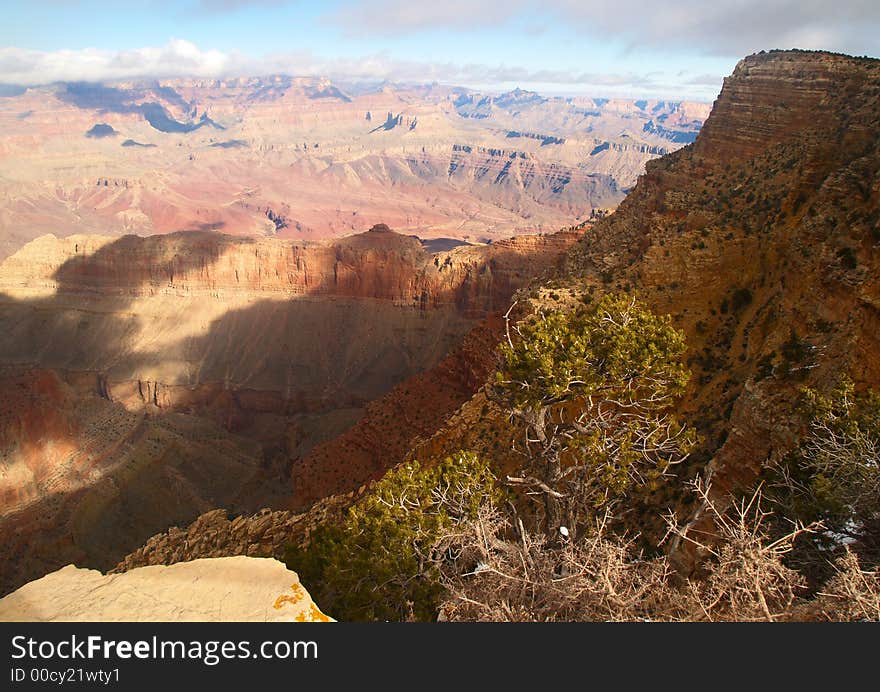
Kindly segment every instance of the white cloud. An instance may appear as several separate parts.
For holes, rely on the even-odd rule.
[[[234,55],[215,50],[202,50],[188,41],[175,39],[160,47],[148,47],[122,51],[108,51],[95,49],[63,50],[46,52],[9,47],[0,49],[0,82],[10,84],[38,85],[61,81],[107,81],[127,79],[182,77],[186,76],[217,77],[234,70],[237,62]]]
[[[216,50],[203,50],[191,42],[176,39],[161,47],[149,47],[115,52],[92,49],[46,52],[13,48],[0,48],[0,84],[39,85],[62,81],[106,81],[184,77],[218,78],[236,76],[256,76],[281,73],[299,76],[311,75],[350,80],[380,80],[427,83],[435,81],[447,84],[485,88],[519,86],[553,92],[583,93],[594,95],[617,95],[682,97],[712,99],[721,85],[721,76],[702,75],[695,81],[680,75],[675,78],[665,78],[663,74],[612,73],[608,74],[557,70],[531,70],[519,65],[411,61],[396,59],[381,53],[357,59],[324,59],[307,52],[271,54],[258,60]]]
[[[421,3],[417,0],[344,0],[323,18],[351,34],[381,40],[383,36],[408,36],[441,28],[459,33],[490,28],[529,33],[556,33],[561,26],[600,41],[613,40],[635,48],[667,49],[683,54],[701,53],[736,58],[758,50],[779,47],[819,48],[857,54],[876,53],[880,31],[880,3],[875,0],[836,0],[832,6],[825,0],[678,0],[674,4],[647,0],[466,0]],[[274,73],[404,81],[432,81],[482,87],[518,85],[528,88],[608,95],[645,95],[712,99],[717,93],[723,75],[683,74],[669,76],[645,73],[584,73],[573,70],[534,70],[515,64],[476,64],[438,60],[420,62],[395,59],[381,53],[355,59],[326,60],[305,52],[276,54],[257,59],[230,52],[203,49],[185,40],[172,40],[164,46],[115,51],[93,49],[44,51],[0,47],[0,84],[43,84],[58,81],[105,81],[146,78],[247,76]],[[297,0],[188,0],[188,7],[213,12],[235,11],[250,6],[266,8],[293,3]],[[153,0],[161,9],[171,0]],[[455,55],[455,41],[450,44],[450,55]],[[524,55],[521,62],[528,63],[531,56]],[[33,0],[36,4],[58,0]]]
[[[325,60],[305,53],[295,55],[276,55],[265,60],[263,74],[274,72],[305,75],[322,75],[338,79],[361,80],[381,80],[424,83],[437,82],[449,85],[469,86],[486,89],[519,87],[530,88],[549,93],[579,93],[598,96],[658,96],[668,98],[690,98],[708,101],[716,97],[724,76],[701,75],[696,81],[687,74],[673,77],[659,73],[597,73],[561,70],[534,70],[518,65],[411,61],[396,59],[384,54],[377,54],[354,60]]]
[[[762,49],[783,48],[826,49],[856,54],[878,53],[877,35],[880,30],[880,4],[875,0],[766,0],[678,0],[673,4],[651,0],[525,0],[445,0],[441,3],[406,0],[350,0],[329,17],[351,35],[389,36],[435,29],[477,29],[503,26],[515,20],[552,25],[558,22],[569,29],[599,37],[619,39],[635,47],[645,46],[682,50],[698,50],[711,54],[740,57]]]

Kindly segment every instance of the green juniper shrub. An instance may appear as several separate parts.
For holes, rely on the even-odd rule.
[[[524,464],[517,478],[537,497],[543,497],[543,521],[546,532],[554,536],[563,525],[570,536],[626,497],[654,491],[675,466],[685,460],[696,444],[696,431],[674,418],[673,407],[683,393],[690,374],[683,362],[686,349],[683,332],[675,328],[670,317],[656,315],[626,294],[608,294],[592,305],[569,311],[559,310],[535,315],[514,326],[510,341],[501,345],[502,363],[489,394],[508,412],[514,424],[524,427]]]
[[[438,564],[444,559],[436,548],[446,533],[475,516],[480,504],[498,502],[500,492],[488,464],[470,452],[459,452],[436,465],[424,466],[417,461],[406,462],[387,473],[362,500],[350,508],[341,524],[324,524],[314,531],[307,548],[289,547],[285,555],[286,564],[297,572],[321,607],[338,619],[352,621],[433,620],[443,593],[439,580]]]

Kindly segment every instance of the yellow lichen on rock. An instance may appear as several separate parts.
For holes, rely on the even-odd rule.
[[[309,606],[309,613],[302,612],[297,615],[295,619],[298,622],[331,622],[334,620],[326,615],[312,602]]]
[[[280,609],[286,604],[296,605],[298,603],[303,599],[303,591],[301,585],[298,583],[293,583],[290,588],[293,592],[293,596],[285,594],[279,595],[276,599],[273,608]]]

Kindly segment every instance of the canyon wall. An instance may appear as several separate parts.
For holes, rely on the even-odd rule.
[[[403,449],[413,433],[398,421],[391,428],[402,431],[366,455],[309,454],[314,447],[345,432],[363,416],[368,403],[386,396],[397,383],[437,366],[467,333],[491,319],[534,274],[550,269],[579,236],[579,230],[430,253],[418,239],[378,226],[365,233],[325,243],[239,238],[204,232],[118,239],[84,236],[39,238],[0,264],[0,528],[4,549],[13,559],[5,563],[1,583],[6,590],[67,561],[107,569],[151,535],[219,506],[236,513],[298,506],[332,492],[355,489],[385,469],[385,451]],[[463,371],[431,382],[437,398],[423,397],[416,415],[425,419],[421,434],[468,395],[472,379]],[[365,425],[376,416],[368,409]]]
[[[553,286],[531,292],[533,306],[545,309],[577,305],[585,294],[593,298],[607,291],[630,291],[660,314],[668,314],[685,333],[691,380],[678,412],[697,428],[702,442],[674,480],[648,498],[640,522],[649,547],[654,548],[665,530],[659,515],[671,509],[694,530],[711,530],[699,507],[693,508],[683,483],[699,474],[711,482],[713,495],[723,505],[729,493],[748,492],[766,468],[789,454],[807,427],[800,405],[805,387],[827,391],[843,378],[851,378],[859,391],[880,387],[880,176],[880,61],[825,53],[780,51],[746,57],[728,79],[696,143],[648,164],[646,173],[612,216],[602,220],[569,252],[565,268]],[[432,437],[418,441],[409,456],[438,459],[458,449],[474,449],[513,469],[517,458],[508,451],[516,433],[506,424],[506,416],[481,392],[465,403]],[[690,568],[693,555],[681,545],[682,566]]]

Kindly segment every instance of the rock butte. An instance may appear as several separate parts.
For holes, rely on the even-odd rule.
[[[210,559],[202,559],[165,566],[142,567],[122,574],[103,575],[99,572],[69,565],[28,584],[0,600],[0,621],[8,622],[328,622],[332,619],[323,614],[300,583],[297,575],[276,560],[239,556]]]

